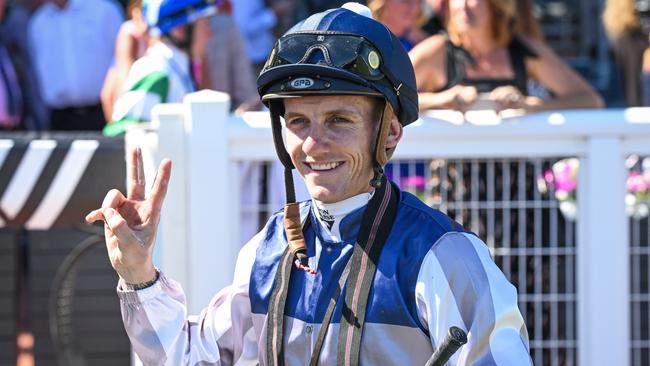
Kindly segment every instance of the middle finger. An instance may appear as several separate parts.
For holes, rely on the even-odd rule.
[[[129,184],[128,191],[128,195],[129,199],[138,200],[144,200],[145,192],[145,181],[143,161],[142,156],[142,152],[140,148],[141,147],[137,147],[131,151],[130,155]]]

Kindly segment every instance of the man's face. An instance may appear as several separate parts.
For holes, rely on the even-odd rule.
[[[286,139],[287,149],[295,166],[304,179],[310,194],[313,198],[326,203],[337,202],[361,193],[371,191],[369,183],[373,176],[372,146],[375,136],[375,127],[379,121],[373,121],[376,104],[370,97],[358,96],[313,96],[285,100],[285,119],[287,130]]]
[[[169,37],[174,41],[175,45],[188,51],[192,41],[192,26],[189,24],[183,24],[170,29],[169,33]]]

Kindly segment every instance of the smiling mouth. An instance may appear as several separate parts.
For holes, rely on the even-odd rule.
[[[311,170],[318,171],[326,171],[334,169],[342,164],[342,162],[332,162],[328,163],[305,163]]]

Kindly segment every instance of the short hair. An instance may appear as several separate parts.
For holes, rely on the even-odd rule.
[[[515,29],[516,0],[485,0],[487,3],[490,15],[490,19],[492,35],[498,45],[505,46],[511,41],[514,35]],[[451,39],[455,43],[459,43],[458,35],[450,18],[448,22],[448,33]],[[447,7],[449,7],[449,3],[447,3]]]

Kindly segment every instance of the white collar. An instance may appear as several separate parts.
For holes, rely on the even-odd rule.
[[[326,240],[329,240],[337,242],[341,241],[340,224],[343,218],[350,213],[355,210],[366,205],[370,200],[375,192],[365,192],[335,203],[324,203],[312,198],[315,215],[321,227]]]

